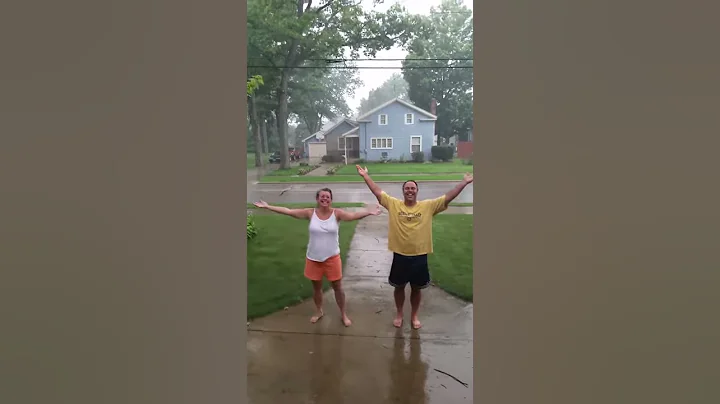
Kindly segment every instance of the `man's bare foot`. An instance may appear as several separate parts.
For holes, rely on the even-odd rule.
[[[345,326],[348,327],[352,324],[352,323],[348,316],[347,315],[343,315],[342,317],[342,321]]]
[[[417,318],[413,318],[415,319],[412,319],[412,328],[416,330],[421,328],[422,326],[421,322]]]
[[[315,314],[315,315],[311,317],[311,323],[316,323],[319,319],[323,317],[324,313],[321,311],[320,311]]]
[[[393,324],[396,328],[400,328],[401,327],[403,323],[403,318],[401,314],[400,316],[395,316],[397,317],[393,320]]]

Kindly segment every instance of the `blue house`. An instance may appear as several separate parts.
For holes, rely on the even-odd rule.
[[[315,163],[325,155],[333,156],[336,161],[344,161],[345,156],[350,161],[361,158],[367,161],[398,160],[411,160],[413,153],[423,152],[425,160],[431,160],[431,147],[437,144],[435,136],[435,123],[437,117],[405,100],[395,98],[368,112],[354,119],[342,117],[326,124],[321,130],[302,140],[308,158]]]
[[[435,128],[436,116],[406,100],[395,98],[356,118],[357,127],[340,136],[357,141],[347,140],[343,143],[349,145],[355,142],[359,151],[358,156],[368,161],[397,160],[402,159],[411,160],[413,153],[424,152],[424,160],[431,160],[431,146],[436,145]]]

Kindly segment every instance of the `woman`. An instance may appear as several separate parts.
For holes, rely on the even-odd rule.
[[[342,264],[340,256],[339,237],[339,221],[350,221],[362,219],[370,215],[379,215],[381,211],[378,204],[374,209],[358,212],[349,212],[332,208],[332,191],[326,187],[316,192],[316,200],[317,204],[315,208],[293,209],[282,207],[272,206],[263,201],[255,202],[255,206],[296,218],[309,220],[309,241],[307,249],[304,275],[313,282],[313,297],[316,307],[316,314],[310,318],[311,323],[315,323],[324,316],[323,311],[322,280],[324,275],[331,283],[340,312],[343,324],[347,327],[351,325],[351,321],[345,311],[345,295],[341,285],[342,273]]]

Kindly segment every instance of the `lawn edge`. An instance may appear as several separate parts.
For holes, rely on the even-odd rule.
[[[431,280],[430,284],[435,287],[452,296],[466,303],[470,303],[471,304],[473,303],[474,295],[469,298],[471,299],[465,299],[467,298],[461,296],[457,293],[451,291],[436,283],[431,278]],[[455,215],[459,216],[463,215],[467,215],[468,214],[456,213],[445,213],[448,215]],[[475,275],[473,270],[473,277]],[[452,206],[452,202],[451,205],[449,206]]]
[[[357,227],[359,223],[356,220],[352,229],[352,234],[348,247],[344,251],[341,249],[340,255],[343,267],[343,274],[345,269],[346,263],[346,259],[347,255],[351,248],[352,242],[355,236],[357,231]],[[283,309],[279,309],[277,310],[263,315],[257,316],[246,316],[246,321],[248,324],[255,320],[269,316],[279,312],[283,311]],[[323,278],[323,285],[322,289],[324,293],[331,289],[330,282]],[[293,307],[298,306],[304,303],[309,299],[312,299],[312,294],[306,298],[294,304],[291,304],[286,307],[290,308]]]
[[[316,184],[320,184],[324,183],[329,184],[354,184],[363,183],[363,181],[329,181],[325,182],[319,181],[312,182],[292,181],[260,181],[256,184],[299,184],[303,185]],[[436,182],[440,183],[453,182],[461,182],[463,179],[449,180],[424,180],[420,179],[417,181],[421,183]],[[401,183],[404,181],[391,181],[373,180],[373,182],[378,183]]]

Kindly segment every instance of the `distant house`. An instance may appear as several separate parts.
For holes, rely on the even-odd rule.
[[[435,133],[435,123],[437,116],[416,106],[408,101],[396,98],[354,119],[342,117],[327,124],[319,131],[302,140],[306,155],[312,162],[320,161],[324,155],[333,156],[335,161],[343,161],[345,155],[349,161],[360,158],[370,161],[411,159],[414,152],[424,152],[424,160],[431,160],[431,147],[437,144]]]
[[[305,153],[312,164],[320,161],[324,155],[334,155],[339,161],[345,153],[345,145],[339,140],[340,136],[357,127],[357,122],[347,118],[342,117],[324,125],[319,131],[302,140]],[[349,153],[351,159],[353,153]],[[347,145],[352,147],[352,144]]]
[[[435,123],[437,116],[405,100],[395,98],[360,116],[353,120],[347,120],[349,125],[341,129],[348,129],[337,136],[337,152],[330,148],[335,148],[334,134],[327,136],[328,153],[337,153],[341,155],[347,155],[348,159],[362,158],[368,161],[395,160],[403,159],[410,160],[414,152],[424,152],[424,160],[431,160],[431,146],[436,145],[435,132]]]

